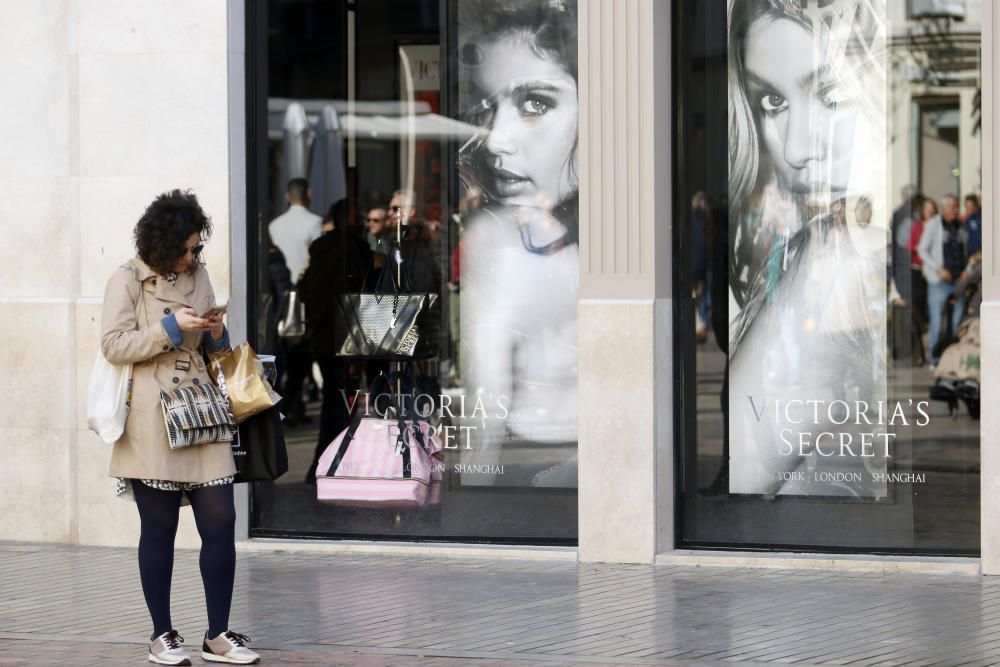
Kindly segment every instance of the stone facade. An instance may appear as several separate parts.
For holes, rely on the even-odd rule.
[[[101,296],[107,275],[132,254],[131,229],[145,206],[158,192],[175,187],[194,189],[214,221],[215,233],[205,255],[219,299],[244,296],[242,252],[246,244],[242,41],[242,3],[219,0],[44,0],[10,3],[0,27],[0,86],[8,102],[0,108],[0,140],[6,152],[0,173],[0,260],[5,268],[0,288],[0,328],[2,332],[0,434],[4,454],[0,468],[0,539],[107,545],[134,545],[139,521],[132,505],[114,498],[114,483],[106,475],[109,449],[86,429],[83,407],[85,388],[96,349]],[[673,446],[670,251],[670,125],[655,119],[670,117],[669,4],[654,0],[581,0],[581,172],[586,200],[581,202],[580,409],[580,560],[654,563],[656,555],[673,549]],[[1000,17],[989,2],[983,5],[983,159],[984,221],[993,219],[998,92],[992,78],[1000,50],[994,38]],[[996,410],[983,415],[983,569],[1000,573],[1000,486],[1000,461],[992,446],[1000,427]],[[1000,326],[995,241],[990,226],[985,226],[984,401],[991,406],[1000,384],[997,338],[988,334]],[[190,512],[183,512],[179,545],[198,544]],[[245,327],[234,321],[237,340]]]
[[[5,453],[0,471],[0,538],[111,545],[135,543],[139,522],[133,506],[114,497],[114,482],[107,477],[108,447],[87,429],[82,402],[95,353],[103,288],[109,273],[132,255],[132,228],[146,205],[159,192],[173,188],[192,188],[216,225],[213,240],[206,248],[207,262],[220,300],[228,296],[230,263],[227,7],[225,2],[172,1],[45,0],[13,3],[0,26],[0,84],[6,97],[0,130],[7,158],[0,167],[1,260],[6,268],[0,290],[0,323],[5,350],[0,359],[0,370],[5,378],[0,419],[0,437]],[[185,512],[179,544],[198,543],[189,513]]]

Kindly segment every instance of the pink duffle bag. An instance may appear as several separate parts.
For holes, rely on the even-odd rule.
[[[365,417],[355,422],[341,433],[324,451],[317,465],[317,497],[320,502],[338,505],[406,509],[429,507],[440,503],[443,460],[441,444],[432,427],[424,421],[396,420]]]

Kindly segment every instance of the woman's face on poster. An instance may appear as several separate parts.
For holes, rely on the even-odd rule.
[[[538,54],[523,37],[513,36],[490,42],[480,42],[464,47],[475,51],[474,65],[469,67],[471,83],[484,97],[472,112],[471,121],[489,129],[481,144],[485,152],[483,185],[499,203],[552,209],[578,189],[574,166],[578,119],[577,85],[574,78],[556,62]]]
[[[777,182],[782,191],[809,207],[828,208],[831,203],[845,197],[848,189],[859,113],[845,93],[845,87],[832,75],[838,66],[828,62],[823,50],[817,47],[813,33],[789,18],[762,17],[753,23],[747,33],[745,49],[745,63],[748,101],[758,121],[762,142],[773,163]]]

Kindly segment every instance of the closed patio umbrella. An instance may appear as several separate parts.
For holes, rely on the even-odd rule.
[[[284,116],[283,125],[283,142],[284,156],[282,170],[282,179],[281,188],[285,187],[290,179],[305,176],[306,172],[308,152],[309,124],[305,109],[302,105],[296,102],[291,102],[288,106]]]
[[[325,214],[330,205],[347,196],[344,148],[340,134],[341,130],[340,121],[336,110],[333,105],[327,105],[321,111],[309,166],[308,177],[313,194],[311,207],[314,212],[321,215]]]

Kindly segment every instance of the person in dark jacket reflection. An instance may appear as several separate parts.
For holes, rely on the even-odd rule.
[[[277,331],[278,324],[284,316],[292,287],[291,274],[283,253],[271,240],[268,232],[267,237],[268,250],[267,259],[267,297],[270,302],[264,308],[263,331],[258,331],[260,350],[273,354],[280,350],[280,341]],[[280,395],[282,390],[280,383],[286,370],[285,354],[276,354],[276,365],[277,377],[274,388]]]
[[[306,306],[307,318],[307,338],[313,358],[319,365],[323,381],[319,435],[312,463],[306,475],[306,483],[314,484],[318,458],[339,432],[347,427],[349,416],[348,397],[353,395],[356,382],[349,374],[349,360],[336,356],[346,337],[346,324],[337,309],[337,300],[341,294],[360,291],[368,268],[370,252],[367,244],[346,233],[346,200],[341,200],[331,207],[333,229],[314,241],[309,248],[310,262],[299,284],[300,293]]]

